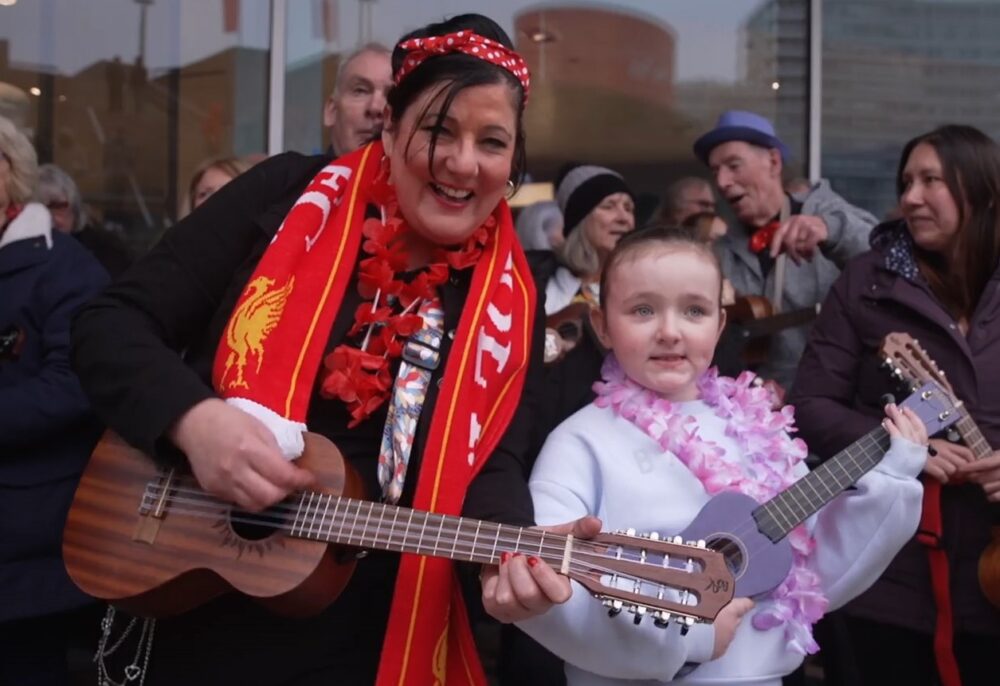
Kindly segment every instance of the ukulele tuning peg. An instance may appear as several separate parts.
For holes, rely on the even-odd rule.
[[[649,534],[649,539],[653,541],[657,541],[661,538],[657,531],[656,533],[655,531]]]
[[[628,528],[625,532],[625,535],[632,537],[636,537],[636,529],[632,528]]]
[[[700,540],[696,541],[694,545],[699,548],[705,549],[707,546],[706,541],[703,539],[698,539]]]
[[[683,543],[683,538],[678,535],[673,537],[670,541],[671,542],[675,544],[682,545]]]
[[[608,616],[613,617],[617,616],[622,611],[623,605],[622,601],[618,600],[608,599],[603,603],[608,609]]]
[[[671,621],[672,617],[671,613],[666,611],[662,611],[654,614],[654,625],[659,628],[664,629],[668,627]]]
[[[647,608],[643,606],[637,605],[630,608],[630,612],[634,613],[633,623],[636,625],[640,625],[642,620],[645,616],[646,610]]]

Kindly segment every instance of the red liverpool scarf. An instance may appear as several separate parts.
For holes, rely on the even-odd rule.
[[[234,308],[215,357],[212,380],[221,397],[261,418],[274,430],[287,456],[301,454],[301,431],[329,333],[358,260],[365,210],[383,153],[381,144],[375,143],[331,163],[316,175],[284,220]],[[494,211],[495,226],[473,271],[469,293],[446,364],[420,467],[413,506],[417,509],[459,515],[468,485],[494,450],[515,412],[526,377],[535,300],[527,263],[517,242],[508,205],[502,200]],[[451,561],[404,554],[401,561],[377,680],[379,686],[411,684],[486,684]]]

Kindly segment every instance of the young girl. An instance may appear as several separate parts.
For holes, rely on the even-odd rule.
[[[595,514],[608,530],[625,529],[673,535],[683,531],[713,494],[736,489],[765,501],[805,474],[805,444],[788,436],[793,429],[792,409],[772,413],[767,391],[752,387],[750,373],[735,380],[721,377],[708,368],[725,319],[720,306],[721,272],[710,247],[692,233],[652,228],[623,237],[607,263],[601,287],[601,309],[595,312],[594,326],[609,351],[595,400],[552,432],[533,470],[530,485],[539,525]],[[916,478],[925,464],[927,435],[915,414],[889,405],[884,423],[893,445],[879,465],[790,536],[796,558],[786,582],[755,603],[740,597],[725,607],[712,625],[695,625],[686,636],[674,625],[664,631],[648,620],[637,626],[628,614],[609,619],[604,608],[577,585],[570,600],[539,616],[519,623],[519,627],[565,660],[569,686],[617,683],[621,680],[714,684],[747,683],[776,685],[816,648],[810,627],[827,610],[841,605],[870,586],[917,527],[922,489]]]

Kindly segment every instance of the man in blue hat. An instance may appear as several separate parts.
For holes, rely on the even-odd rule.
[[[789,159],[789,149],[776,135],[770,120],[752,112],[733,110],[722,113],[715,127],[695,141],[694,154],[711,169],[721,196],[731,205],[739,222],[716,244],[725,274],[738,294],[768,296],[777,313],[812,308],[821,302],[847,260],[868,249],[868,234],[877,221],[873,214],[851,205],[831,190],[827,181],[820,181],[804,193],[792,196],[785,193],[782,181],[783,164]],[[786,388],[791,384],[806,341],[807,326],[788,328],[773,336],[768,361],[756,371]]]

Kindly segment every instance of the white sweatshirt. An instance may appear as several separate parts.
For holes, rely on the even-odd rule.
[[[627,611],[614,618],[580,585],[574,582],[571,600],[540,616],[518,623],[519,627],[565,661],[568,686],[680,684],[761,684],[779,686],[781,677],[797,668],[804,656],[787,649],[783,624],[764,632],[752,627],[752,615],[770,603],[761,600],[743,619],[726,653],[712,662],[714,627],[696,623],[684,637],[676,625],[660,630],[647,618],[637,627]],[[560,425],[549,437],[535,465],[530,483],[538,525],[563,523],[589,514],[601,518],[604,531],[630,528],[673,536],[687,527],[710,497],[698,479],[671,453],[663,451],[643,430],[608,409],[589,404]],[[924,466],[927,450],[906,440],[893,440],[890,450],[876,468],[860,479],[856,489],[841,494],[807,522],[818,544],[810,559],[833,610],[863,592],[877,579],[918,526],[923,488],[916,478]],[[700,400],[680,404],[680,413],[697,417],[700,436],[724,448],[728,460],[743,459],[739,446],[725,435],[725,422]],[[683,678],[671,681],[687,662],[703,663]]]

